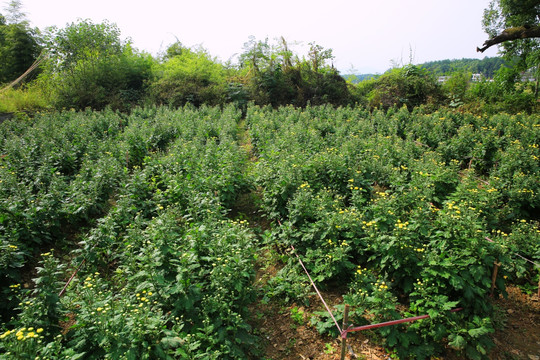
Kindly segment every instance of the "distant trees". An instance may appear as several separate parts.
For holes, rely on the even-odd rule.
[[[41,50],[38,39],[38,31],[30,27],[21,8],[21,3],[18,1],[11,1],[7,10],[7,18],[0,13],[0,84],[10,82],[16,79],[21,75],[32,65],[39,55]]]
[[[15,0],[10,3],[6,17],[0,15],[0,83],[14,80],[30,66],[43,49],[49,57],[41,66],[41,72],[32,85],[11,91],[11,98],[26,99],[21,102],[27,108],[47,108],[102,109],[108,107],[125,111],[138,104],[160,104],[177,107],[190,103],[194,105],[221,105],[232,102],[245,110],[248,102],[277,107],[285,105],[304,107],[308,105],[330,104],[336,106],[358,105],[373,109],[388,109],[405,106],[410,109],[421,105],[433,110],[440,105],[474,111],[535,111],[534,93],[538,94],[538,82],[533,90],[531,83],[519,83],[521,70],[533,68],[538,73],[538,63],[540,59],[540,44],[536,38],[503,43],[506,59],[498,58],[447,60],[398,67],[353,85],[351,77],[347,82],[333,66],[333,51],[315,43],[309,43],[303,56],[294,52],[283,37],[272,43],[268,39],[260,40],[250,36],[236,64],[223,64],[203,49],[185,47],[178,41],[170,45],[163,54],[155,58],[133,48],[130,42],[122,39],[120,29],[114,24],[106,22],[96,24],[89,20],[79,20],[62,28],[49,28],[42,34],[32,29],[24,19],[20,1]],[[493,0],[484,18],[485,28],[494,34],[506,26],[522,23],[526,26],[540,17],[538,1]],[[480,73],[494,81],[471,82],[471,73]],[[437,75],[448,75],[443,85],[437,81]],[[43,94],[47,99],[45,104],[34,100]],[[18,109],[12,104],[3,109]],[[33,97],[24,95],[33,90]],[[7,97],[5,92],[2,96],[3,103]]]
[[[483,59],[461,59],[433,61],[424,63],[420,66],[436,75],[449,75],[455,72],[466,72],[482,74],[485,78],[493,78],[496,72],[506,61],[500,57],[486,57]]]

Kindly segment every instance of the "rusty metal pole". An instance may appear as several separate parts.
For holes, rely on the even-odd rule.
[[[344,332],[347,328],[348,320],[349,306],[350,305],[346,304],[345,305],[342,328]],[[345,359],[346,351],[346,332],[344,338],[342,334],[342,339],[341,358],[339,359],[343,360]]]

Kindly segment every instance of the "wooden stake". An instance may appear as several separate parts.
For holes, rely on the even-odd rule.
[[[490,295],[491,297],[493,296],[495,287],[498,270],[498,269],[501,264],[500,262],[496,261],[494,263],[494,267],[492,277],[492,282]]]
[[[345,304],[344,314],[343,318],[342,329],[345,331],[347,328],[348,321],[349,305],[347,304]],[[345,359],[346,351],[347,348],[346,343],[346,336],[344,339],[342,336],[342,341],[341,358],[339,359],[343,360]]]

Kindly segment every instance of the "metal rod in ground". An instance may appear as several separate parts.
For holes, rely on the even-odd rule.
[[[348,325],[347,326],[348,322],[349,304],[345,304],[344,314],[343,318],[342,329],[346,329]],[[346,343],[346,337],[342,336],[342,341],[341,358],[339,359],[343,360],[345,359],[346,351],[347,348]]]
[[[500,267],[501,263],[497,261],[494,262],[494,267],[492,275],[492,282],[490,296],[493,296],[496,283],[496,281],[499,265]]]

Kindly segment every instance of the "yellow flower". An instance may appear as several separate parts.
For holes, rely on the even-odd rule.
[[[96,311],[100,312],[104,309],[102,307],[98,307],[96,310]]]
[[[38,328],[36,331],[38,334],[44,331],[44,329],[42,328]]]

